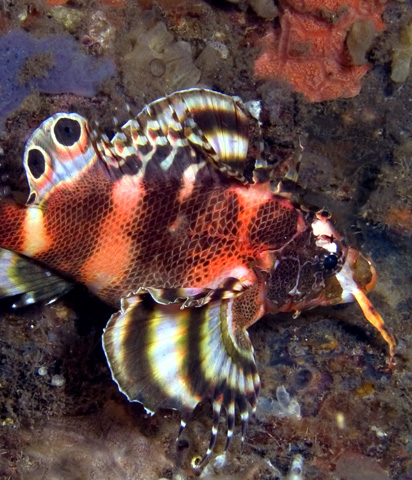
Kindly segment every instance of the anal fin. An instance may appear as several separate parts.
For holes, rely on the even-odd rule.
[[[69,291],[73,287],[71,283],[45,268],[33,260],[9,250],[0,248],[0,298],[13,297],[14,302],[12,306],[17,308],[42,301],[52,301]]]
[[[123,299],[121,311],[111,316],[103,336],[103,345],[113,377],[120,389],[130,400],[142,403],[147,410],[153,412],[162,407],[181,410],[184,420],[182,425],[199,402],[206,399],[211,400],[213,407],[213,424],[209,448],[198,466],[204,466],[215,446],[222,407],[226,410],[228,429],[227,448],[233,433],[235,410],[240,412],[242,423],[242,435],[245,430],[250,410],[255,411],[260,387],[260,382],[255,362],[253,348],[246,329],[236,329],[233,320],[235,298],[215,299],[200,307],[183,308],[178,304],[161,305],[156,303],[148,296],[136,296]]]

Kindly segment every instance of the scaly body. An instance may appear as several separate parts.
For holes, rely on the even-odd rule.
[[[103,300],[118,306],[121,298],[142,288],[169,289],[185,288],[216,289],[227,278],[232,277],[253,282],[255,276],[251,268],[267,250],[280,251],[302,230],[307,228],[301,212],[293,208],[290,202],[259,187],[222,185],[218,187],[174,184],[169,182],[153,184],[131,181],[128,176],[114,181],[108,177],[101,164],[97,164],[68,191],[64,185],[56,187],[51,197],[39,206],[20,207],[12,203],[3,203],[0,207],[2,226],[0,233],[0,246],[29,256],[64,274],[69,278],[86,285]]]

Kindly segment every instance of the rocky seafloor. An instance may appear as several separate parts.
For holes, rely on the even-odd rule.
[[[344,46],[350,68],[370,64],[359,81],[360,93],[349,98],[339,98],[351,75],[321,95],[337,94],[336,98],[313,103],[282,78],[259,78],[254,67],[266,48],[260,41],[271,30],[278,36],[293,2],[253,1],[154,0],[48,1],[0,1],[0,166],[17,199],[26,195],[22,156],[25,141],[44,118],[58,111],[74,111],[98,122],[110,132],[113,117],[126,118],[126,102],[136,112],[150,101],[178,89],[199,85],[240,97],[245,101],[260,100],[265,159],[283,167],[304,146],[299,183],[302,202],[331,210],[340,232],[374,261],[380,278],[369,297],[398,341],[395,369],[387,370],[387,346],[354,304],[303,312],[296,320],[289,315],[265,318],[249,329],[263,384],[256,418],[250,422],[243,451],[237,435],[225,457],[223,432],[211,461],[202,472],[192,470],[192,459],[206,452],[211,426],[211,406],[207,403],[199,405],[178,443],[179,413],[165,410],[150,418],[139,404],[129,404],[112,380],[100,343],[101,332],[112,311],[80,287],[51,305],[36,305],[14,312],[7,301],[1,304],[0,323],[0,479],[36,480],[141,479],[202,479],[412,480],[412,189],[412,75],[408,75],[411,45],[412,2],[376,2],[385,27],[371,31],[371,21],[362,17],[364,30]],[[326,18],[331,32],[351,2],[342,2],[338,17]],[[299,15],[310,15],[302,5],[317,3],[294,2]],[[305,48],[291,52],[306,60]],[[376,3],[365,0],[357,3],[370,5]]]

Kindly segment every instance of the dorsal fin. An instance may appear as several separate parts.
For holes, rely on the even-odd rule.
[[[101,157],[105,160],[115,177],[126,174],[134,174],[150,182],[155,178],[182,179],[184,174],[188,175],[188,169],[191,169],[191,176],[196,177],[201,169],[206,176],[214,169],[223,173],[222,178],[235,178],[242,182],[248,183],[243,174],[246,165],[248,145],[248,120],[240,105],[239,101],[234,98],[214,91],[202,89],[191,89],[179,91],[148,104],[135,118],[128,121],[110,141],[104,137],[96,144]]]
[[[302,161],[304,148],[301,142],[301,139],[299,139],[299,151],[297,151],[291,164],[288,170],[285,175],[278,183],[275,192],[278,195],[288,199],[291,199],[293,193],[296,191],[300,168]]]
[[[87,121],[78,114],[57,113],[47,119],[35,130],[25,146],[24,157],[24,166],[30,188],[30,193],[27,204],[38,204],[47,197],[54,187],[62,182],[71,182],[95,163],[98,158],[90,137]]]

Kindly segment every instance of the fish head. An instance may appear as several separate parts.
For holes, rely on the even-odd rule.
[[[389,346],[391,363],[395,352],[396,343],[392,335],[386,328],[383,320],[366,296],[375,286],[377,279],[376,269],[371,261],[352,246],[348,246],[343,238],[335,229],[330,220],[330,215],[323,210],[314,215],[309,222],[310,227],[304,236],[297,237],[294,244],[277,255],[272,268],[265,273],[265,280],[267,307],[268,312],[279,312],[292,311],[298,314],[303,310],[307,310],[320,306],[326,306],[357,301],[365,317],[381,334]]]

